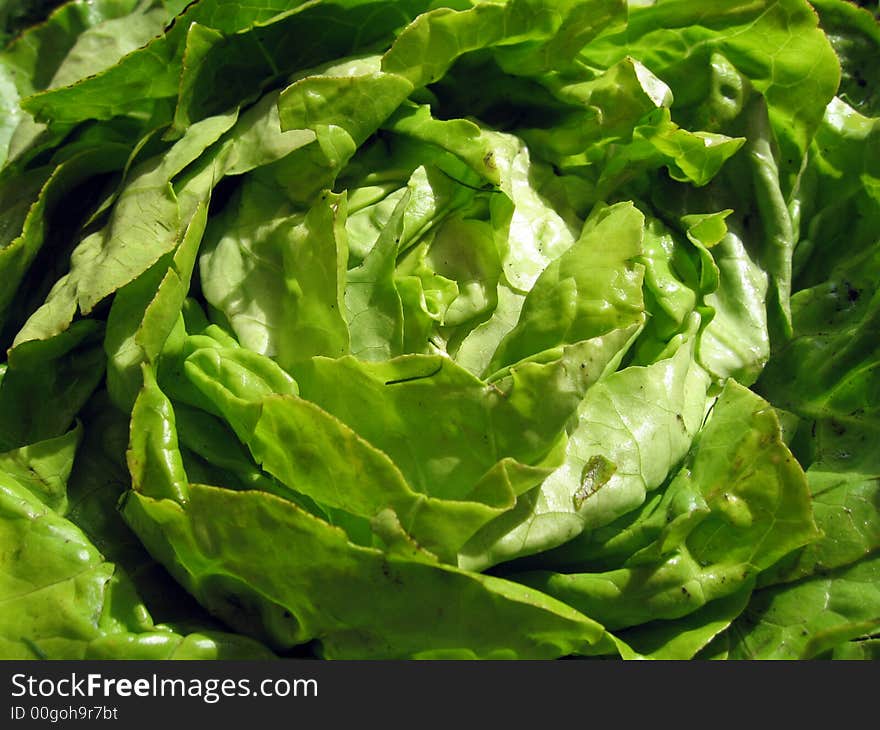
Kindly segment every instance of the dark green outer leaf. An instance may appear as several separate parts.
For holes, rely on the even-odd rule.
[[[823,575],[818,575],[795,583],[762,590],[756,594],[742,616],[729,630],[730,650],[729,657],[735,659],[812,659],[853,639],[875,635],[880,629],[880,572],[880,561],[876,553],[860,561]]]

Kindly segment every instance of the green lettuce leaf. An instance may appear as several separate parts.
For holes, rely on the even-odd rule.
[[[0,4],[0,459],[0,658],[249,658],[296,655],[347,659],[620,657],[624,659],[867,658],[877,656],[878,620],[873,571],[880,538],[877,386],[880,183],[876,76],[871,67],[880,36],[871,14],[840,0],[718,0],[714,2],[594,0],[318,0],[240,4],[208,0],[79,0],[30,10],[43,22],[24,28],[21,2]]]
[[[6,659],[99,659],[122,658],[167,659],[267,658],[273,655],[252,640],[210,629],[183,635],[166,626],[155,625],[125,572],[106,559],[78,526],[64,516],[68,503],[66,488],[81,431],[79,427],[63,437],[35,443],[0,456],[0,543],[11,548],[2,551],[0,597],[6,607],[0,622],[0,653]]]
[[[549,573],[535,572],[521,575],[517,578],[562,600],[613,629],[635,626],[657,619],[677,619],[755,583],[755,575],[818,536],[810,508],[810,499],[803,471],[783,443],[777,417],[765,401],[733,381],[728,381],[681,470],[667,487],[667,505],[654,505],[620,533],[627,543],[623,567],[599,572]],[[607,546],[597,557],[608,557]],[[575,558],[571,549],[567,551],[569,559]]]

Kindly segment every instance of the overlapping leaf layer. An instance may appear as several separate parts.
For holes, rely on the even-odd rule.
[[[249,3],[71,0],[28,29],[16,3],[0,3],[0,18],[13,36],[0,53],[0,455],[0,656],[7,658],[256,658],[310,654],[328,658],[873,658],[880,633],[878,458],[880,427],[880,88],[875,69],[880,33],[872,14],[840,0],[742,0],[627,2],[623,0],[263,0]]]

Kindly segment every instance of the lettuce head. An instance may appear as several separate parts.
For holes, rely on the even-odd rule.
[[[878,7],[835,0],[653,0],[335,0],[285,1],[70,0],[65,3],[0,3],[0,537],[0,658],[141,658],[544,659],[568,657],[768,659],[874,658],[880,645],[880,99]]]

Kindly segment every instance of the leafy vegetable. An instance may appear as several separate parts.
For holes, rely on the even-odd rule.
[[[0,368],[0,654],[4,658],[272,658],[305,654],[329,658],[875,658],[880,639],[878,478],[880,215],[880,87],[873,61],[880,50],[880,27],[870,12],[842,0],[745,0],[625,2],[621,0],[321,0],[243,4],[146,0],[73,0],[60,4],[0,3],[0,337],[5,355]]]

